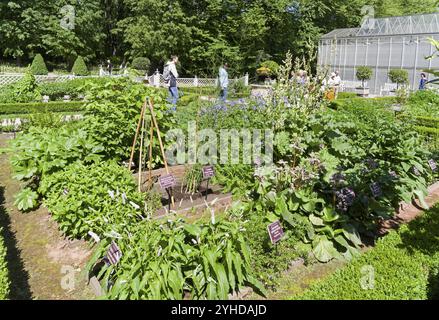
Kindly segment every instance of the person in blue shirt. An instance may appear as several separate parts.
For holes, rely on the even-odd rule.
[[[425,90],[426,88],[426,84],[428,81],[425,73],[422,73],[421,76],[420,84],[419,86],[419,90]]]
[[[221,90],[220,97],[221,100],[225,102],[227,98],[229,81],[228,74],[227,69],[228,71],[228,64],[226,63],[224,63],[224,65],[220,67],[219,72],[219,82]]]

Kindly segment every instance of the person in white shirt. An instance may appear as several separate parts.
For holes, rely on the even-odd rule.
[[[228,72],[227,73],[228,68],[228,64],[226,62],[224,65],[220,67],[219,72],[219,81],[221,89],[220,98],[223,102],[225,102],[227,98],[229,81]]]
[[[171,59],[165,65],[163,75],[167,84],[168,85],[171,99],[171,101],[174,107],[176,106],[178,101],[179,95],[177,84],[177,80],[179,76],[176,66],[178,62],[178,57],[176,56],[171,56]]]

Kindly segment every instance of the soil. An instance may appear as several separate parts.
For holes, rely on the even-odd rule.
[[[45,300],[60,299],[66,300],[81,299],[93,299],[95,296],[87,284],[84,267],[91,253],[89,245],[82,241],[71,241],[64,238],[60,233],[56,224],[51,218],[46,208],[42,207],[32,212],[26,213],[19,212],[14,206],[14,196],[21,188],[20,183],[12,179],[11,168],[9,161],[9,155],[5,153],[0,153],[0,226],[3,230],[2,235],[5,239],[7,250],[7,261],[10,272],[11,288],[10,299],[26,300],[31,299],[41,299]],[[0,148],[6,147],[9,140],[13,139],[14,134],[0,134]]]

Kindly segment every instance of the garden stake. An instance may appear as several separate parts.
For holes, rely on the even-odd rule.
[[[148,190],[150,190],[151,189],[153,184],[152,181],[152,156],[153,138],[153,134],[154,128],[152,119],[151,118],[150,127],[150,135],[149,154],[149,160],[148,165],[149,169],[149,173],[148,177],[149,181],[148,186]]]
[[[139,164],[138,183],[138,188],[139,194],[141,191],[141,187],[142,169],[142,163],[143,147],[145,131],[145,120],[144,115],[143,113],[142,120],[141,137],[141,141],[139,159]]]
[[[131,171],[132,164],[134,156],[136,142],[137,142],[139,132],[142,121],[146,107],[146,99],[145,102],[142,107],[140,116],[137,127],[136,132],[133,143],[131,153],[129,164],[129,168],[128,166],[129,171]]]
[[[154,107],[151,98],[148,98],[149,106],[149,107],[151,114],[152,120],[157,131],[157,134],[161,151],[163,157],[165,168],[167,174],[170,174],[164,149],[163,143],[161,138],[160,131],[155,115],[154,111]],[[170,193],[169,193],[171,200],[172,206],[176,205],[174,204],[174,198],[172,194],[172,188]],[[146,100],[145,103],[146,105]]]

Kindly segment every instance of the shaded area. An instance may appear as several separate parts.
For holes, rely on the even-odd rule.
[[[5,205],[4,186],[0,186],[0,228],[3,228],[1,236],[3,237],[7,250],[7,262],[11,284],[10,291],[10,299],[17,300],[25,300],[32,299],[32,293],[28,282],[29,276],[25,269],[20,250],[18,248],[17,240],[14,233],[11,230],[11,223],[10,218],[6,210]]]
[[[437,206],[431,210],[428,215],[425,215],[407,225],[407,231],[401,234],[402,243],[401,247],[402,247],[412,254],[419,252],[431,258],[432,262],[428,266],[428,298],[434,300],[439,300],[439,206]]]

